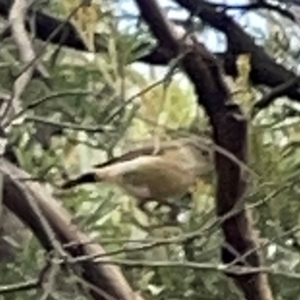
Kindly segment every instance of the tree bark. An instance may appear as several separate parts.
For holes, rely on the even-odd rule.
[[[65,248],[73,257],[85,255],[90,256],[97,254],[104,254],[105,252],[101,246],[97,244],[87,244],[90,240],[86,235],[79,231],[77,227],[72,223],[72,219],[68,212],[61,206],[57,200],[53,199],[45,189],[40,184],[26,180],[19,181],[18,178],[26,179],[31,177],[26,173],[2,158],[0,161],[0,170],[4,176],[4,182],[3,199],[4,205],[22,220],[32,231],[47,251],[53,251],[53,242],[45,229],[39,216],[32,206],[33,201],[37,204],[38,208],[54,233],[57,240],[61,245],[71,243],[75,246]],[[82,277],[89,283],[93,285],[95,289],[90,288],[90,293],[93,299],[102,300],[112,299],[129,300],[143,300],[139,295],[132,290],[118,267],[111,265],[95,263],[90,259],[80,263]]]
[[[210,119],[213,130],[213,136],[215,144],[231,153],[243,163],[247,163],[248,137],[247,122],[238,105],[233,103],[228,89],[223,80],[222,71],[215,58],[205,47],[194,39],[187,37],[185,39],[176,32],[176,28],[168,21],[155,0],[136,0],[142,16],[148,25],[151,31],[160,44],[176,57],[181,57],[180,65],[193,84],[198,97],[198,103],[203,106]],[[257,249],[257,242],[255,238],[251,217],[247,210],[243,197],[245,192],[247,180],[246,173],[241,170],[240,166],[220,153],[216,152],[216,169],[217,175],[216,208],[217,214],[222,221],[221,225],[225,240],[222,252],[222,258],[225,264],[231,263],[235,266],[246,266],[259,267],[261,263],[261,256]],[[269,300],[273,299],[266,275],[261,273],[242,275],[231,275],[247,300]],[[227,249],[235,249],[234,254]],[[245,257],[242,262],[241,257]]]

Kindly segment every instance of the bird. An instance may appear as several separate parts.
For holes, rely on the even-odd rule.
[[[146,213],[149,213],[145,206],[148,202],[152,201],[157,202],[158,206],[168,206],[170,209],[170,219],[175,220],[181,210],[176,203],[176,199],[181,198],[189,193],[192,187],[196,185],[198,179],[210,173],[213,167],[213,152],[208,141],[201,138],[191,137],[193,138],[181,138],[154,143],[149,141],[143,146],[113,158],[103,163],[93,166],[90,171],[83,173],[72,179],[68,180],[61,185],[61,189],[69,189],[79,185],[91,183],[97,183],[101,182],[113,184],[122,188],[128,195],[132,196],[138,200],[138,207]]]

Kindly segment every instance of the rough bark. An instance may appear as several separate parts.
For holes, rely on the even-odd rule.
[[[53,251],[53,242],[43,226],[40,218],[32,206],[32,200],[36,203],[43,216],[53,232],[54,232],[56,240],[62,244],[74,244],[73,248],[68,246],[67,251],[74,257],[85,255],[92,255],[105,253],[104,249],[98,244],[86,244],[89,238],[72,224],[72,216],[60,205],[59,201],[51,197],[48,192],[38,183],[25,179],[30,177],[30,175],[18,167],[19,163],[12,146],[7,143],[5,154],[5,158],[0,158],[0,172],[4,175],[3,194],[3,204],[28,227],[39,240],[43,247],[48,251]],[[84,262],[80,263],[82,277],[89,283],[93,285],[96,289],[90,289],[90,293],[93,299],[102,300],[112,299],[129,300],[143,300],[143,298],[132,290],[118,267],[111,265],[95,263],[91,260],[87,260]],[[5,139],[5,133],[0,126],[0,137]],[[11,255],[11,249],[5,246],[5,253]],[[106,297],[107,293],[111,298]],[[17,179],[22,178],[22,181]]]
[[[224,12],[217,11],[216,7],[202,0],[195,1],[193,0],[173,0],[194,14],[196,13],[203,21],[217,30],[223,32],[227,38],[228,44],[228,50],[224,53],[218,53],[217,57],[220,57],[223,63],[225,71],[228,75],[236,76],[236,56],[242,53],[249,53],[251,56],[251,69],[250,78],[255,85],[264,85],[272,88],[285,83],[295,78],[295,74],[276,62],[274,58],[267,54],[262,47],[256,45],[252,37],[247,33],[230,17]],[[36,11],[34,21],[35,34],[38,39],[65,46],[82,51],[88,50],[72,24],[63,20],[58,19],[40,11]],[[148,54],[137,60],[152,64],[167,64],[173,57],[168,50],[160,45]],[[300,96],[299,87],[294,85],[285,91],[284,95],[295,101],[300,101]],[[12,1],[6,0],[0,0],[0,15],[6,18]],[[97,37],[95,47],[98,52],[105,51],[105,41]],[[259,109],[265,108],[273,102],[275,98],[263,103],[259,107]],[[61,28],[53,37],[52,34],[59,26]],[[6,30],[2,36],[9,35],[9,30]],[[29,26],[26,27],[30,30]]]
[[[210,119],[213,130],[213,136],[215,143],[230,152],[243,162],[247,164],[247,151],[248,147],[247,138],[247,122],[238,106],[231,101],[230,94],[222,78],[222,72],[216,60],[204,46],[191,39],[181,40],[171,23],[167,21],[164,15],[155,0],[148,1],[136,0],[143,18],[158,41],[174,56],[182,55],[181,66],[193,84],[198,97],[198,103],[204,107]],[[245,174],[238,165],[223,155],[216,153],[217,186],[216,197],[216,208],[218,216],[222,218],[237,207],[240,209],[237,213],[223,221],[221,225],[225,240],[222,255],[224,263],[232,263],[237,266],[246,264],[258,268],[261,264],[261,257],[258,251],[251,218],[247,211],[243,197],[245,192],[247,179]],[[247,300],[273,300],[266,275],[260,273],[250,274],[243,275],[231,275]],[[245,261],[232,262],[245,254]],[[235,255],[230,252],[228,248],[235,249]]]
[[[232,65],[235,61],[235,57],[240,54],[245,53],[250,54],[251,60],[251,69],[250,78],[254,84],[262,84],[271,87],[275,87],[288,81],[296,77],[294,73],[286,69],[275,61],[275,59],[269,56],[262,47],[256,45],[252,37],[251,37],[231,18],[223,12],[218,12],[214,6],[202,0],[197,1],[191,0],[174,0],[183,7],[187,9],[192,13],[197,12],[197,16],[214,28],[224,33],[227,39],[228,45],[228,49],[224,59],[226,68],[230,69],[234,69]],[[294,87],[286,91],[286,95],[292,99],[300,102],[299,86]],[[271,103],[266,103],[265,107]]]
[[[92,255],[106,253],[101,246],[97,244],[86,244],[90,239],[72,224],[72,219],[68,212],[61,206],[57,200],[53,199],[45,189],[40,184],[26,180],[21,182],[16,178],[30,178],[28,174],[2,158],[0,161],[0,169],[4,177],[4,182],[3,201],[6,207],[19,217],[32,231],[47,251],[53,250],[53,241],[43,226],[41,220],[31,204],[33,200],[38,206],[41,212],[53,231],[57,240],[62,244],[75,243],[75,246],[66,248],[69,253],[74,257],[85,255]],[[91,259],[81,263],[81,274],[86,281],[94,286],[96,290],[90,289],[90,293],[93,299],[101,300],[114,299],[127,300],[138,299],[142,300],[129,286],[118,267],[99,263],[94,263]],[[111,298],[105,296],[107,293]],[[102,293],[98,293],[99,289]]]

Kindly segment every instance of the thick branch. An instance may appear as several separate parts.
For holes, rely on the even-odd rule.
[[[275,62],[276,61],[266,53],[262,47],[256,45],[253,39],[230,17],[223,12],[217,12],[214,6],[202,0],[195,1],[193,0],[173,0],[183,7],[187,9],[192,13],[196,13],[203,21],[208,23],[209,25],[222,32],[226,35],[228,43],[228,58],[230,61],[226,62],[226,56],[225,59],[225,66],[235,69],[231,66],[234,61],[234,57],[240,54],[249,53],[251,57],[251,69],[250,78],[254,84],[262,84],[271,87],[275,87],[284,83],[296,77],[294,73],[285,69],[284,67]],[[292,99],[300,102],[300,94],[298,89],[294,87],[286,91],[286,95]]]
[[[251,69],[250,78],[254,84],[261,84],[271,87],[275,87],[295,78],[295,74],[279,64],[265,52],[263,48],[256,45],[253,39],[233,20],[223,12],[217,11],[213,5],[201,0],[196,1],[192,0],[174,0],[193,14],[197,13],[200,18],[211,26],[222,32],[227,36],[229,48],[227,53],[222,54],[225,70],[228,75],[235,75],[236,72],[235,59],[238,54],[247,53],[251,53]],[[62,28],[55,35],[51,37],[50,42],[70,47],[79,50],[87,51],[88,50],[72,24],[55,18],[47,14],[38,11],[35,12],[34,25],[36,37],[44,41],[48,40],[49,36],[59,27]],[[173,49],[167,49],[161,46],[155,53],[139,59],[148,63],[159,64],[167,64],[170,59],[174,58]],[[9,7],[12,1],[6,0],[0,0],[0,15],[7,17]],[[298,88],[294,87],[285,92],[287,96],[296,101],[300,101],[300,94]],[[106,50],[101,41],[96,46],[96,50],[99,52]],[[162,46],[166,41],[161,41]],[[30,29],[27,21],[27,28]]]
[[[31,209],[29,197],[32,197],[39,207],[44,216],[55,233],[58,240],[64,244],[74,243],[74,246],[67,249],[73,257],[83,255],[94,255],[97,253],[104,253],[103,248],[96,244],[88,244],[89,238],[79,231],[72,223],[72,219],[68,212],[59,205],[57,201],[52,198],[38,183],[27,181],[18,182],[17,178],[31,178],[28,174],[9,163],[4,159],[0,159],[0,169],[4,176],[4,187],[3,200],[5,205],[30,227],[41,243],[48,251],[52,251],[52,244],[39,219],[35,212]],[[103,290],[113,298],[123,300],[141,299],[132,291],[119,269],[113,266],[97,264],[87,261],[81,264],[82,270],[82,276],[90,283],[100,290]],[[90,292],[94,299],[104,300],[108,299],[91,288]]]
[[[300,77],[296,77],[292,79],[280,85],[279,85],[273,89],[259,100],[254,106],[254,107],[253,111],[254,113],[262,108],[266,107],[271,103],[277,98],[285,95],[287,91],[291,90],[292,88],[299,87]]]
[[[9,20],[12,31],[13,38],[16,44],[22,61],[27,67],[16,79],[13,85],[13,93],[11,98],[7,105],[2,117],[2,124],[8,125],[10,120],[5,120],[12,118],[16,114],[21,107],[21,97],[26,88],[30,81],[36,69],[41,76],[45,78],[49,76],[43,66],[38,62],[34,62],[36,56],[34,51],[33,46],[25,27],[25,23],[27,12],[28,7],[31,1],[15,0],[11,8],[9,15]]]
[[[225,54],[220,53],[216,56],[222,61],[227,74],[233,76],[237,76],[236,62],[236,58],[239,54],[248,53],[251,55],[251,67],[250,78],[253,83],[259,85],[265,85],[271,87],[276,87],[292,80],[296,78],[296,75],[279,64],[271,57],[268,55],[262,47],[256,45],[253,39],[230,17],[223,12],[217,11],[213,5],[201,0],[197,1],[189,0],[174,0],[193,14],[197,14],[203,21],[208,23],[209,25],[222,32],[226,35],[228,43],[228,50]],[[151,64],[166,65],[174,56],[165,48],[159,45],[150,53],[138,59]],[[298,87],[294,85],[285,90],[285,95],[296,101],[300,101],[300,93]],[[271,101],[265,102],[259,106],[260,109],[265,108],[277,99],[274,97]]]
[[[204,107],[210,119],[213,129],[215,143],[231,153],[242,162],[247,162],[247,122],[238,106],[232,103],[228,89],[223,81],[221,69],[215,59],[202,44],[177,41],[177,49],[183,49],[184,54],[181,61],[181,65],[187,75],[193,83],[198,96],[198,103]],[[222,225],[222,229],[226,245],[235,250],[234,255],[224,247],[222,254],[223,262],[238,265],[246,263],[237,259],[244,255],[245,260],[250,266],[259,267],[261,263],[261,258],[258,251],[253,229],[251,216],[247,212],[243,197],[245,192],[247,178],[238,165],[221,154],[216,154],[217,183],[216,206],[218,216],[222,217],[230,212],[237,206],[241,208],[240,212],[227,219]],[[261,273],[244,275],[231,275],[248,300],[273,300],[266,276]],[[154,26],[152,22],[160,20],[156,15],[149,17],[149,10],[153,14],[157,14],[161,16],[161,12],[155,0],[136,0],[144,19],[152,30]],[[174,42],[173,40],[171,45],[167,45],[169,52]],[[168,28],[173,28],[170,22]],[[155,27],[161,25],[155,23]],[[165,17],[163,23],[167,22]],[[161,37],[156,34],[157,39]],[[162,40],[157,41],[162,44]]]

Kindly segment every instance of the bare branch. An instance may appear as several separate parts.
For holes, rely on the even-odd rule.
[[[263,273],[273,275],[299,280],[300,278],[300,273],[282,271],[278,269],[267,266],[253,267],[233,266],[223,265],[225,264],[208,263],[184,261],[155,261],[141,260],[119,259],[107,260],[109,259],[96,259],[95,261],[101,264],[106,265],[106,264],[111,265],[125,266],[133,268],[143,268],[147,267],[152,268],[184,268],[197,270],[202,271],[210,271],[225,272],[228,274],[238,276],[254,275],[259,273]],[[77,263],[76,258],[69,263],[75,264]],[[56,263],[63,263],[59,259]]]
[[[254,10],[265,9],[271,11],[275,11],[285,17],[293,21],[296,21],[294,15],[287,9],[282,8],[280,5],[276,4],[272,4],[265,1],[259,1],[259,2],[244,4],[239,5],[221,4],[223,3],[217,4],[211,4],[214,6],[218,9],[220,9],[224,11],[231,10],[245,10],[249,11]]]
[[[259,110],[268,106],[278,98],[283,96],[287,94],[288,92],[289,91],[294,89],[295,88],[299,87],[300,79],[300,77],[295,77],[284,83],[279,85],[271,90],[271,91],[264,96],[254,105],[252,113],[252,116],[256,116],[255,115]]]
[[[28,34],[25,27],[25,23],[26,15],[28,7],[31,3],[31,0],[15,0],[11,8],[9,16],[9,20],[12,30],[12,34],[20,54],[21,59],[24,64],[31,64],[15,81],[13,87],[13,94],[11,99],[8,103],[2,117],[2,124],[6,124],[6,118],[9,117],[9,118],[15,114],[20,110],[22,106],[20,102],[21,101],[21,97],[31,79],[35,69],[39,70],[39,73],[49,77],[49,76],[43,67],[37,62],[34,64],[32,63],[35,59],[36,56],[31,42]]]
[[[29,116],[24,119],[25,122],[33,122],[45,124],[61,128],[74,130],[79,131],[83,131],[93,133],[106,132],[113,131],[112,127],[108,125],[100,125],[92,127],[93,126],[87,126],[81,125],[74,123],[59,122],[46,119],[45,117],[33,116]]]
[[[202,0],[195,1],[193,0],[173,0],[188,10],[193,14],[197,14],[202,20],[214,28],[224,33],[227,37],[229,47],[228,52],[216,55],[222,57],[226,73],[232,76],[236,76],[236,66],[235,64],[236,56],[243,53],[251,53],[251,71],[250,76],[252,83],[260,85],[262,84],[271,87],[275,87],[291,79],[295,78],[295,74],[279,64],[265,52],[263,48],[255,44],[251,36],[243,30],[240,25],[227,15],[224,11],[220,11],[212,4]],[[37,10],[34,22],[36,30],[35,34],[37,38],[47,42],[45,44],[52,43],[62,45],[83,51],[88,51],[84,43],[74,27],[69,21],[69,17],[65,20],[58,19]],[[166,64],[174,57],[171,51],[159,45],[160,48],[155,52],[140,58],[138,60],[153,64]],[[11,1],[4,0],[0,0],[0,15],[7,17]],[[300,94],[299,90],[295,88],[287,91],[287,96],[292,100],[300,102]],[[106,51],[105,41],[96,42],[96,52]],[[27,26],[30,31],[31,29],[27,22]],[[104,37],[100,36],[99,41]]]
[[[79,90],[69,90],[71,91],[54,92],[56,93],[49,94],[26,105],[23,109],[13,116],[7,123],[11,124],[10,123],[20,117],[24,115],[27,111],[35,108],[38,107],[46,102],[47,102],[56,98],[61,99],[59,98],[70,96],[76,96],[83,95],[81,96],[90,95],[95,95],[95,93],[91,91]]]
[[[168,52],[174,49],[184,49],[180,63],[183,69],[193,84],[198,97],[198,103],[204,107],[212,125],[215,144],[233,154],[236,158],[244,163],[247,163],[248,145],[247,122],[238,105],[233,103],[228,89],[222,77],[222,71],[215,59],[203,44],[197,43],[194,39],[192,43],[177,40],[178,44],[175,48],[174,41],[169,45],[162,40],[163,36],[156,33],[156,28],[160,26],[164,29],[172,28],[171,22],[165,27],[167,20],[165,15],[161,25],[159,22],[162,14],[155,0],[148,1],[136,0],[138,6],[144,19],[147,23],[160,44],[164,44]],[[247,182],[247,174],[226,157],[216,152],[217,187],[216,196],[216,209],[219,217],[224,216],[235,207],[240,207],[241,211],[224,222],[221,227],[225,238],[225,245],[230,245],[237,255],[232,254],[227,248],[222,247],[222,259],[225,265],[233,262],[237,257],[241,257],[246,253],[252,253],[245,258],[246,265],[260,269],[261,263],[261,255],[257,249],[257,239],[253,230],[251,216],[245,204],[244,198]],[[229,273],[228,270],[223,270],[229,276],[234,278],[238,286],[243,292],[247,300],[273,300],[267,277],[262,273],[238,274]],[[195,1],[191,0],[178,2],[189,3],[193,8],[190,13],[197,14],[204,14],[201,5],[205,1]],[[224,19],[219,19],[218,27],[222,28]],[[244,263],[239,262],[234,268],[239,266]],[[150,16],[149,11],[156,15]],[[173,34],[167,33],[170,37]]]
[[[41,270],[37,279],[31,280],[29,280],[25,282],[14,284],[4,286],[0,286],[0,293],[1,295],[18,292],[22,291],[26,291],[40,288],[44,281],[45,277],[47,274],[51,265],[48,262]]]
[[[93,253],[104,253],[103,248],[99,245],[95,244],[91,245],[85,245],[85,242],[91,240],[86,236],[80,232],[72,222],[72,218],[66,210],[62,208],[60,204],[50,196],[48,192],[37,183],[28,181],[19,182],[16,178],[22,178],[31,177],[27,173],[21,170],[9,163],[4,159],[0,159],[0,169],[4,176],[4,193],[3,200],[5,205],[30,227],[45,249],[49,251],[53,251],[53,246],[46,231],[44,229],[39,218],[31,207],[29,198],[33,198],[44,216],[51,227],[60,243],[73,243],[80,246],[69,247],[67,250],[71,255],[75,257],[83,255],[93,255]],[[125,279],[117,268],[113,266],[96,264],[93,262],[83,262],[80,264],[83,278],[116,299],[123,300],[142,299],[142,297],[138,297],[135,292],[131,290]],[[101,300],[108,300],[102,294],[102,296],[94,290],[90,288],[90,293],[94,299]]]
[[[224,59],[224,66],[228,74],[234,72],[236,68],[235,62],[238,55],[246,53],[250,54],[250,62],[251,66],[250,79],[255,84],[262,84],[271,87],[275,87],[288,81],[295,78],[296,75],[279,64],[271,57],[266,53],[263,47],[256,45],[252,37],[244,31],[242,27],[224,12],[216,10],[216,8],[209,2],[202,0],[195,1],[193,0],[172,0],[191,12],[193,14],[195,14],[205,22],[214,28],[224,33],[227,39],[228,45],[227,53],[223,55]],[[287,90],[286,96],[295,101],[300,102],[300,94],[299,89],[296,88]]]

